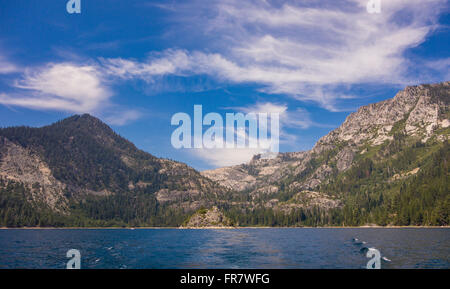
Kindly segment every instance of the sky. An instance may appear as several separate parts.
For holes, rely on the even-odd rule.
[[[184,162],[199,170],[209,169],[247,162],[257,152],[253,149],[175,149],[171,143],[171,136],[176,127],[170,124],[172,116],[181,111],[193,117],[194,105],[202,105],[204,114],[214,112],[221,114],[243,112],[276,112],[280,114],[280,152],[310,150],[317,140],[342,123],[349,114],[361,106],[391,98],[407,85],[448,81],[450,77],[450,3],[444,0],[380,0],[381,13],[368,13],[366,0],[305,0],[301,1],[237,0],[148,1],[130,0],[81,0],[81,13],[69,14],[66,9],[67,0],[2,0],[0,4],[0,127],[23,125],[40,127],[75,114],[88,113],[100,118],[122,136],[135,143],[137,147],[156,156]]]

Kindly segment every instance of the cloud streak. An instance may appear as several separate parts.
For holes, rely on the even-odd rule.
[[[337,111],[337,100],[350,97],[337,91],[336,87],[365,83],[380,83],[399,84],[412,83],[415,76],[411,74],[411,64],[405,56],[405,51],[422,43],[428,34],[437,28],[438,15],[445,6],[445,0],[382,1],[382,14],[367,14],[365,1],[352,0],[327,2],[320,8],[312,1],[308,6],[286,1],[274,4],[270,1],[229,1],[190,2],[188,7],[180,4],[175,15],[180,23],[201,29],[207,35],[212,47],[220,47],[215,52],[176,50],[170,49],[141,62],[118,58],[105,60],[104,64],[108,72],[122,78],[140,78],[150,82],[157,75],[177,75],[186,76],[204,74],[212,76],[224,82],[261,84],[261,91],[272,94],[286,94],[303,101],[312,101],[331,111]]]
[[[17,97],[13,99],[9,98],[1,98],[0,102],[5,104],[22,105],[35,108],[50,109],[54,109],[81,113],[95,111],[101,103],[105,102],[111,95],[109,89],[103,85],[100,75],[95,67],[86,65],[84,66],[68,63],[60,63],[58,64],[50,64],[41,69],[32,71],[28,70],[22,78],[15,83],[15,87],[27,90],[34,96],[33,98],[27,97],[23,98]]]
[[[20,68],[16,65],[8,61],[5,57],[0,54],[0,75],[3,74],[8,74],[15,73],[20,71]]]
[[[13,85],[17,89],[12,93],[0,93],[0,104],[11,106],[16,106],[39,110],[54,110],[75,113],[90,113],[103,116],[108,123],[115,125],[123,125],[136,120],[141,117],[141,113],[136,110],[123,108],[112,103],[110,99],[113,94],[111,90],[107,85],[108,81],[98,65],[94,64],[87,65],[87,64],[82,65],[68,62],[62,63],[52,63],[36,68],[27,68],[20,79],[16,80]]]
[[[226,84],[255,83],[260,91],[274,95],[285,95],[303,102],[312,102],[331,111],[339,111],[340,100],[355,97],[343,92],[343,88],[366,83],[403,85],[415,83],[417,79],[430,78],[435,75],[448,77],[448,59],[432,61],[411,61],[405,54],[408,50],[421,44],[427,36],[438,28],[438,18],[447,4],[445,0],[400,0],[382,1],[382,14],[369,14],[366,10],[367,1],[353,0],[319,1],[263,1],[251,0],[243,2],[236,0],[193,0],[188,2],[172,3],[168,12],[174,23],[180,24],[172,35],[194,37],[202,45],[194,49],[171,48],[161,51],[150,51],[148,57],[141,59],[129,59],[121,57],[101,58],[82,63],[74,62],[49,63],[42,66],[23,70],[0,55],[0,74],[24,73],[14,85],[17,92],[0,94],[0,103],[37,109],[61,110],[78,113],[85,112],[100,112],[108,108],[118,114],[114,123],[122,124],[137,119],[140,114],[136,111],[116,108],[110,101],[113,93],[109,85],[117,81],[142,80],[155,89],[164,89],[164,79],[174,76],[179,77],[204,76]],[[303,128],[315,125],[307,116],[305,111],[291,111],[286,108],[285,114],[293,125]],[[155,3],[149,7],[164,7]],[[303,118],[292,117],[295,113]],[[291,125],[285,120],[284,125]]]

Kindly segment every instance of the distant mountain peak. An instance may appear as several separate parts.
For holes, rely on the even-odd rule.
[[[50,125],[38,128],[26,127],[12,127],[0,129],[0,227],[3,219],[2,200],[7,197],[1,193],[7,189],[9,193],[23,192],[17,204],[17,209],[21,211],[22,205],[30,206],[29,210],[37,214],[47,211],[65,218],[86,218],[85,214],[92,214],[80,203],[89,202],[99,204],[107,211],[117,207],[122,215],[124,209],[128,211],[122,218],[137,214],[136,207],[140,207],[139,211],[141,215],[133,217],[137,221],[150,225],[157,221],[174,224],[174,218],[162,218],[165,213],[161,208],[165,207],[178,211],[180,215],[196,210],[201,206],[210,207],[216,195],[225,193],[226,189],[216,184],[185,164],[158,158],[135,147],[135,145],[117,134],[107,125],[97,118],[88,114],[74,115]],[[30,217],[26,222],[35,226],[34,219]],[[82,215],[72,216],[78,214],[80,210],[84,210]],[[20,185],[20,189],[9,189]],[[72,211],[74,204],[78,208]],[[106,217],[116,220],[114,216]]]
[[[105,123],[100,119],[91,115],[86,113],[81,115],[74,115],[59,121],[46,127],[47,128],[59,130],[65,134],[71,134],[81,136],[85,136],[90,138],[94,138],[98,140],[103,143],[123,143],[128,141],[122,138],[117,134]],[[132,145],[131,143],[128,144]]]
[[[73,123],[92,124],[98,125],[102,125],[106,127],[108,127],[102,120],[98,118],[87,113],[83,114],[79,114],[73,115],[62,120],[57,122],[56,124],[60,123],[64,124]]]
[[[340,126],[321,138],[315,145],[312,150],[301,153],[280,153],[276,159],[263,162],[258,161],[259,156],[255,155],[249,163],[232,167],[228,167],[202,172],[206,176],[231,188],[239,191],[250,190],[255,194],[263,193],[268,194],[281,191],[279,183],[283,183],[283,188],[312,190],[355,165],[359,161],[364,158],[366,152],[372,153],[378,149],[385,150],[387,154],[401,146],[408,147],[408,141],[413,143],[417,146],[425,146],[429,140],[438,142],[437,146],[448,139],[448,130],[450,126],[449,111],[450,81],[440,83],[409,86],[397,93],[394,98],[360,107],[357,111],[350,114]],[[376,161],[383,159],[381,152]]]

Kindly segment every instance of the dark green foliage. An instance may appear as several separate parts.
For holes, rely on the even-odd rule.
[[[167,175],[159,174],[160,164],[154,156],[139,150],[131,143],[116,134],[106,125],[99,120],[88,115],[77,115],[42,128],[14,127],[0,129],[0,135],[38,154],[49,166],[55,178],[70,186],[84,190],[100,191],[106,190],[114,194],[104,197],[91,195],[77,196],[77,189],[65,193],[70,201],[70,213],[56,212],[42,204],[35,203],[30,199],[31,193],[21,185],[10,182],[0,184],[0,225],[5,226],[123,226],[127,225],[164,226],[175,226],[181,223],[184,217],[184,213],[177,212],[159,205],[153,193],[161,188],[177,187],[175,178],[168,181]],[[145,188],[137,188],[130,190],[129,183],[146,182]]]
[[[375,148],[356,158],[353,166],[345,172],[332,175],[329,182],[322,185],[318,191],[339,197],[343,202],[345,206],[326,211],[317,207],[296,209],[288,213],[283,213],[264,207],[264,203],[275,198],[282,202],[290,200],[298,191],[287,189],[292,182],[296,180],[301,181],[312,174],[319,165],[330,158],[334,153],[329,151],[317,156],[308,163],[306,169],[300,175],[290,176],[278,184],[279,192],[274,194],[262,194],[255,199],[247,192],[243,192],[233,200],[237,202],[253,202],[255,207],[221,205],[228,217],[241,226],[357,226],[369,224],[384,225],[429,225],[433,226],[450,225],[450,207],[449,168],[450,158],[448,142],[432,142],[424,143],[410,139],[400,132],[395,135],[393,141]],[[421,168],[415,175],[404,175],[416,168]]]
[[[67,224],[65,217],[56,214],[43,204],[36,204],[27,198],[30,194],[22,184],[10,183],[7,186],[0,178],[0,226],[11,227],[17,227],[30,226],[28,227],[40,226],[44,227],[49,226],[63,226]]]
[[[384,225],[450,225],[450,220],[448,214],[450,210],[449,166],[450,158],[448,141],[440,144],[436,143],[430,146],[414,145],[397,151],[389,158],[376,162],[369,159],[362,159],[347,172],[337,177],[334,181],[322,186],[321,190],[341,193],[346,205],[340,213],[340,220],[347,225],[361,225],[369,223]],[[410,176],[401,176],[397,173],[408,171],[420,166],[420,170],[417,174]],[[387,149],[392,153],[388,145]],[[397,174],[397,178],[393,177]]]
[[[110,225],[143,226],[178,226],[186,219],[186,214],[179,210],[175,210],[163,205],[159,204],[153,193],[143,190],[131,193],[120,193],[105,197],[97,197],[91,196],[84,200],[77,203],[72,203],[72,212],[81,216],[85,219],[94,220],[98,222],[104,222]]]
[[[0,180],[0,201],[0,226],[9,227],[104,227],[147,226],[179,226],[188,215],[181,211],[172,209],[164,205],[160,205],[157,201],[153,193],[146,189],[140,189],[136,191],[124,193],[120,193],[105,197],[95,196],[89,196],[81,201],[73,201],[69,204],[70,214],[53,211],[44,204],[36,203],[26,197],[31,195],[23,185],[9,182],[8,186]]]
[[[332,148],[312,157],[301,174],[289,175],[275,184],[279,188],[278,193],[254,195],[249,191],[217,194],[214,187],[207,187],[209,191],[197,197],[192,197],[188,194],[180,196],[172,202],[159,203],[154,193],[162,188],[186,192],[186,178],[176,174],[168,176],[157,172],[162,168],[159,161],[153,156],[137,149],[134,145],[119,136],[98,120],[87,115],[73,117],[43,128],[16,127],[0,129],[0,135],[35,152],[48,164],[57,179],[73,187],[99,191],[105,190],[112,193],[106,196],[87,194],[79,196],[73,190],[65,192],[69,202],[67,211],[54,211],[44,204],[33,202],[30,190],[19,183],[0,181],[0,226],[16,227],[25,226],[71,226],[75,227],[144,226],[180,226],[193,213],[172,205],[201,200],[204,204],[217,205],[236,226],[355,226],[368,224],[387,225],[450,225],[449,165],[450,159],[448,141],[440,142],[432,139],[425,143],[407,136],[404,131],[405,121],[396,122],[392,130],[393,140],[375,147],[367,146],[368,151],[355,156],[354,163],[347,171],[338,173],[333,158],[346,144],[337,144]],[[299,208],[286,212],[269,208],[265,204],[273,198],[287,203],[299,190],[289,189],[291,183],[305,181],[323,164],[330,166],[332,171],[329,181],[324,183],[317,189],[321,192],[339,198],[343,203],[343,207],[327,210],[317,207]],[[192,170],[187,172],[189,181],[200,187],[200,175]],[[146,186],[129,187],[130,182],[135,184],[139,181],[145,182]],[[249,174],[257,175],[256,168],[248,165]],[[404,175],[416,168],[421,168],[416,174]],[[38,191],[40,185],[36,183],[32,187]],[[437,97],[436,101],[449,101]]]
[[[40,128],[20,127],[15,127],[0,129],[0,135],[24,147],[29,148],[40,155],[50,167],[55,178],[65,183],[97,191],[105,189],[116,190],[126,190],[130,181],[140,180],[151,183],[162,183],[164,176],[156,174],[160,167],[155,157],[138,149],[131,143],[117,135],[106,125],[97,119],[87,115],[74,116],[56,123],[50,126]],[[136,168],[128,167],[121,158],[132,155],[132,161],[136,163]]]

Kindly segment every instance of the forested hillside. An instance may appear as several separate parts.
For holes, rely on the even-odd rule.
[[[190,214],[202,206],[209,206],[221,195],[227,191],[184,164],[164,159],[160,159],[138,149],[131,143],[115,133],[105,124],[98,119],[87,114],[74,116],[42,128],[16,127],[0,129],[0,225],[7,226],[174,226],[180,223]]]
[[[356,112],[351,114],[341,126],[319,140],[311,151],[279,154],[278,158],[265,160],[257,157],[247,164],[207,171],[202,174],[242,193],[239,199],[234,200],[235,205],[227,208],[230,218],[242,225],[256,225],[281,226],[298,225],[315,226],[334,225],[338,226],[381,225],[449,225],[450,199],[449,151],[450,115],[450,82],[408,87],[392,99],[362,107]]]
[[[228,224],[239,226],[307,226],[420,225],[442,226],[450,224],[449,134],[450,130],[450,82],[408,87],[391,99],[363,107],[350,115],[342,125],[320,139],[311,151],[283,153],[272,159],[265,159],[257,155],[249,163],[199,173],[185,164],[156,157],[137,148],[98,119],[89,115],[77,115],[42,128],[16,127],[0,129],[0,226],[16,227],[26,226],[179,226],[191,218],[214,208],[218,215],[224,214]]]

